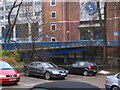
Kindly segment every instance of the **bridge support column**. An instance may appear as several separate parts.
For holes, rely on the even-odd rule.
[[[82,59],[85,60],[85,51],[83,51],[82,54]]]
[[[74,53],[74,62],[76,62],[76,53]]]
[[[69,64],[69,61],[68,54],[66,54],[64,59],[64,63],[67,64]]]

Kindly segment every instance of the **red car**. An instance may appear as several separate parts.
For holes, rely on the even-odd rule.
[[[20,76],[18,72],[7,62],[3,60],[0,60],[0,84],[13,84],[11,83],[17,84],[20,80]]]

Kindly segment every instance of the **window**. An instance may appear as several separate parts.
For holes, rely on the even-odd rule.
[[[118,79],[120,79],[120,72],[117,76]]]
[[[55,37],[51,37],[51,41],[56,41],[56,38]]]
[[[4,8],[5,7],[0,7],[0,11],[1,9],[3,12]]]
[[[5,19],[8,19],[8,15],[7,16],[6,14]]]
[[[11,19],[16,17],[16,15],[11,15],[10,17]]]
[[[35,16],[39,16],[41,14],[40,10],[39,12],[35,12]]]
[[[51,24],[51,30],[55,31],[56,29],[56,24]]]
[[[3,20],[4,18],[4,16],[0,16],[0,20]]]
[[[19,17],[25,17],[26,15],[26,13],[21,13],[20,12]]]
[[[37,66],[37,64],[35,63],[31,63],[28,65],[33,66]]]
[[[40,5],[40,2],[36,1],[38,2],[35,2],[35,5]]]
[[[51,12],[51,18],[54,19],[56,18],[56,11],[52,11],[54,12]]]
[[[56,6],[56,0],[51,0],[50,3],[51,6]]]

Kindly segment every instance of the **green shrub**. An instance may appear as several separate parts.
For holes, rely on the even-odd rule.
[[[9,51],[5,50],[2,52],[2,56],[5,57],[11,57],[16,58],[14,59],[18,62],[20,62],[20,55],[17,49],[12,50],[14,51]]]

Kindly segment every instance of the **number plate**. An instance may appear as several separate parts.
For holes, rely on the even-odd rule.
[[[9,79],[9,81],[15,81],[17,79]]]
[[[93,70],[93,72],[97,72],[97,70]]]
[[[61,73],[61,75],[66,75],[66,73]]]

